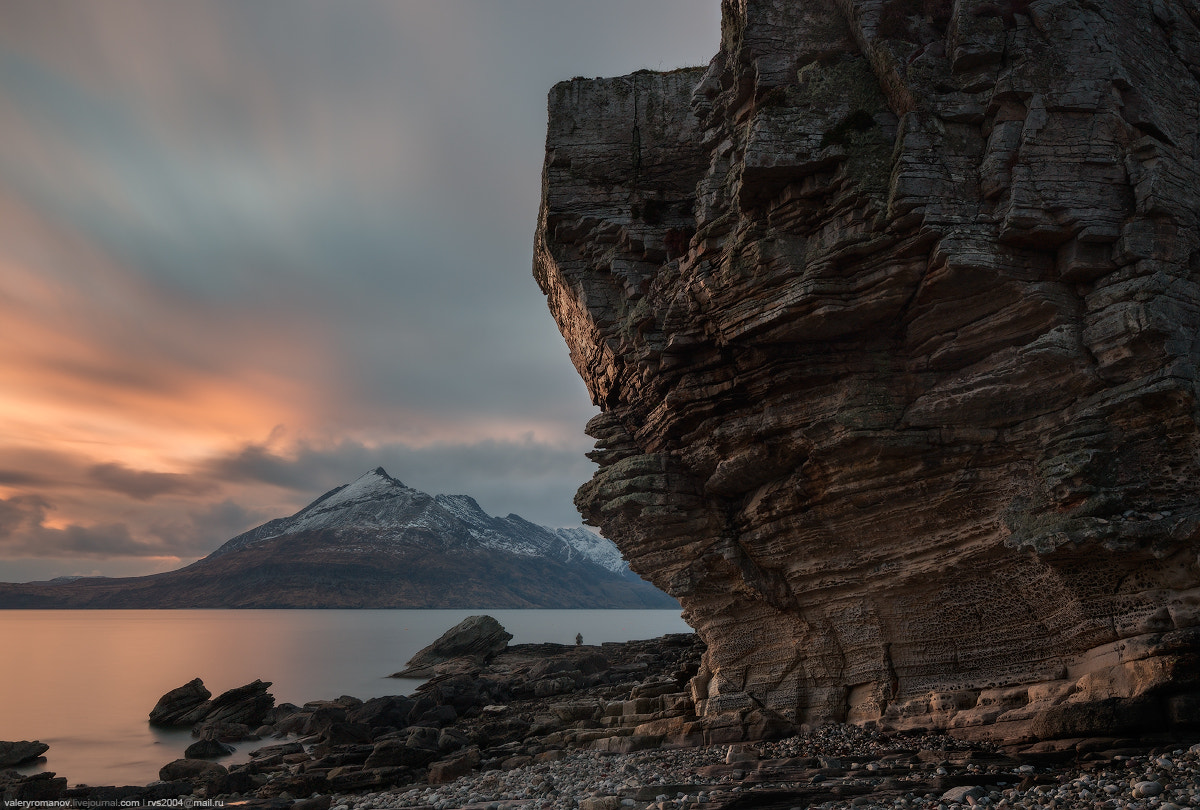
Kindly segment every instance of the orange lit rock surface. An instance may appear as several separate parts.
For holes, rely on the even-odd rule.
[[[1200,437],[1197,396],[1200,312],[1200,13],[1194,3],[1046,0],[985,3],[894,0],[724,0],[722,49],[708,68],[559,83],[552,91],[534,272],[600,413],[588,426],[600,469],[576,497],[584,516],[618,544],[635,570],[678,598],[709,649],[691,688],[700,712],[713,717],[767,710],[792,722],[873,721],[895,728],[933,727],[1008,740],[1129,733],[1200,725]]]

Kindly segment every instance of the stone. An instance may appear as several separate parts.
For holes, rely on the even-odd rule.
[[[57,776],[52,772],[42,772],[30,775],[23,775],[11,770],[0,770],[0,795],[6,804],[17,802],[59,800],[67,792],[67,778]]]
[[[196,678],[186,684],[164,694],[158,701],[150,713],[149,718],[151,724],[162,726],[192,726],[205,712],[196,715],[197,710],[207,706],[211,693],[204,685],[200,678]]]
[[[407,719],[415,702],[409,698],[401,696],[385,696],[368,699],[360,706],[347,713],[346,718],[349,722],[362,723],[374,727],[390,727],[400,728],[407,725]]]
[[[479,665],[505,649],[512,637],[493,617],[482,615],[468,617],[445,633],[440,638],[421,650],[409,660],[405,669],[391,676],[401,678],[423,678],[442,673],[437,667],[457,661]]]
[[[1137,782],[1132,788],[1132,793],[1134,798],[1150,798],[1160,795],[1163,791],[1163,785],[1157,781],[1149,780]]]
[[[214,739],[224,742],[254,739],[254,733],[248,725],[241,723],[232,723],[220,721],[206,721],[193,725],[192,735],[202,739]]]
[[[28,762],[41,756],[50,746],[39,741],[0,741],[0,768],[12,767]]]
[[[272,683],[257,680],[249,684],[226,691],[213,700],[204,718],[204,723],[221,723],[240,724],[250,727],[260,725],[274,705],[274,697],[267,692]]]
[[[469,773],[479,766],[480,760],[480,753],[478,748],[473,748],[449,758],[430,763],[428,767],[428,782],[434,785],[445,784]]]
[[[325,729],[320,738],[323,743],[330,745],[343,745],[367,743],[372,740],[372,728],[366,724],[354,723],[335,722]]]
[[[579,803],[580,810],[619,810],[621,806],[620,798],[613,796],[605,796],[603,797],[592,797],[581,799]]]
[[[406,740],[389,739],[381,741],[375,744],[371,753],[364,762],[364,768],[371,769],[393,766],[422,766],[434,759],[437,755],[436,747],[432,749],[412,744],[408,744]]]
[[[753,762],[759,759],[758,753],[749,747],[741,745],[730,745],[726,753],[725,762],[731,764],[741,762]]]
[[[235,750],[232,746],[215,739],[203,739],[188,746],[183,754],[186,759],[214,759],[232,754]]]
[[[1200,169],[1196,164],[1199,20],[1179,2],[1128,3],[1111,0],[949,5],[953,13],[926,17],[898,0],[745,0],[723,4],[722,50],[707,67],[562,82],[552,88],[533,272],[599,413],[588,424],[598,469],[575,499],[584,519],[617,544],[636,572],[678,599],[709,650],[689,686],[698,714],[739,718],[761,709],[792,725],[842,721],[1011,741],[1104,734],[1104,716],[1134,733],[1195,727],[1200,617]]]
[[[328,795],[318,795],[310,798],[296,801],[292,805],[292,810],[329,810],[332,803],[332,797]]]
[[[260,680],[225,692],[210,701],[211,694],[200,679],[196,679],[163,695],[150,713],[150,724],[171,727],[192,727],[195,736],[225,740],[245,739],[252,736],[252,729],[262,725],[274,708],[274,697],[267,692],[271,684]],[[292,713],[285,710],[277,716],[285,717]]]
[[[987,795],[986,789],[980,786],[965,785],[951,788],[944,792],[941,797],[941,801],[961,804],[965,804],[969,803],[973,805],[975,801]]]
[[[161,768],[159,774],[159,779],[165,782],[185,779],[203,781],[228,775],[228,770],[220,764],[200,759],[184,759],[174,760]]]

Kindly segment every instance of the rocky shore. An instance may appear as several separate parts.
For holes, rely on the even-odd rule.
[[[697,717],[686,685],[698,668],[705,646],[692,634],[601,645],[507,644],[511,636],[487,617],[472,617],[414,658],[405,675],[419,668],[429,680],[413,695],[360,699],[348,697],[276,706],[265,682],[258,681],[213,698],[198,679],[164,695],[150,714],[158,725],[190,725],[197,740],[184,758],[164,765],[158,781],[145,786],[67,787],[67,779],[48,772],[29,776],[0,770],[0,796],[7,802],[55,801],[195,804],[212,801],[238,806],[311,810],[372,810],[376,808],[594,810],[689,808],[889,807],[946,810],[956,806],[1175,810],[1200,804],[1200,736],[1073,739],[1002,747],[935,734],[840,725],[798,729],[762,710],[704,719]],[[223,766],[219,761],[236,741],[260,746],[246,763]]]

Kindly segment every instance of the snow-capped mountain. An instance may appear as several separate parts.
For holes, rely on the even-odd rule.
[[[352,483],[335,488],[290,517],[276,519],[235,537],[216,550],[209,558],[261,545],[281,536],[316,531],[332,531],[356,543],[370,546],[377,551],[402,553],[409,546],[420,545],[447,550],[459,548],[489,549],[518,556],[543,557],[570,563],[587,562],[621,575],[630,569],[612,542],[584,528],[554,529],[534,524],[513,513],[504,518],[488,516],[474,499],[465,495],[430,495],[407,486],[380,467],[365,473]]]
[[[631,572],[613,543],[583,528],[550,529],[512,514],[502,518],[487,515],[473,498],[463,495],[429,495],[409,487],[378,468],[322,496],[290,517],[275,519],[231,539],[207,557],[176,571],[138,578],[84,578],[73,581],[0,585],[0,607],[90,608],[470,608],[678,608],[677,602]]]

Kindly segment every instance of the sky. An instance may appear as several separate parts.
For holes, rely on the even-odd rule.
[[[490,515],[515,513],[546,526],[580,525],[571,497],[594,470],[583,425],[596,412],[531,274],[549,88],[559,80],[707,64],[719,45],[719,0],[191,0],[185,3],[156,0],[0,0],[0,582],[74,575],[129,576],[174,569],[205,555],[240,532],[295,510],[378,465],[417,490],[474,496]]]

